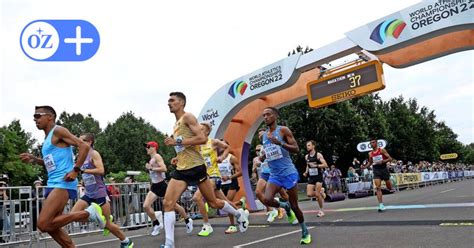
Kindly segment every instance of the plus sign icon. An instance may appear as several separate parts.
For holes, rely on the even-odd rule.
[[[89,22],[82,20],[36,20],[26,25],[21,34],[20,39],[20,45],[25,55],[31,59],[37,61],[84,61],[89,59],[94,56],[98,49],[100,44],[100,37],[96,28]]]

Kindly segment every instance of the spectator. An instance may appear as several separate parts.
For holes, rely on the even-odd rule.
[[[352,166],[354,170],[354,172],[359,173],[361,172],[360,168],[361,164],[359,160],[355,157],[354,157],[352,162]]]
[[[335,164],[331,165],[331,169],[329,173],[329,177],[331,178],[330,191],[331,194],[335,192],[333,191],[336,190],[336,192],[340,192],[341,190],[341,178],[342,174],[340,170],[336,168]]]
[[[6,189],[0,189],[0,211],[1,215],[0,220],[0,243],[2,243],[6,242],[3,235],[7,235],[9,232],[9,215],[7,210],[5,206],[9,203],[7,202],[8,198],[7,191]],[[3,174],[1,179],[0,177],[0,188],[3,187],[8,187],[7,180],[8,180],[8,176],[4,175]]]
[[[33,198],[32,207],[32,215],[33,231],[37,231],[37,217],[39,212],[41,211],[42,205],[43,194],[42,190],[42,180],[37,180],[35,181],[34,182],[34,186],[32,189],[32,200]]]
[[[109,198],[109,199],[111,202],[111,213],[115,220],[117,220],[119,215],[118,211],[119,211],[118,205],[119,203],[120,194],[120,190],[118,186],[114,184],[116,183],[115,178],[111,177],[109,179],[110,184],[107,187],[107,191]]]

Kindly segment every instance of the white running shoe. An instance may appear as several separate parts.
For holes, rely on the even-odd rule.
[[[325,216],[324,212],[321,210],[319,210],[317,214],[317,217],[321,217]]]
[[[96,203],[92,203],[89,207],[85,209],[89,214],[89,220],[92,222],[96,222],[102,230],[106,225],[105,217],[103,216],[101,207],[97,204]]]
[[[186,233],[188,234],[192,232],[193,230],[193,220],[190,218],[188,218],[188,223],[186,223]]]
[[[273,208],[273,210],[268,212],[267,214],[268,214],[267,222],[270,223],[274,222],[275,219],[278,215],[278,210],[275,208]]]
[[[160,231],[163,227],[162,223],[158,224],[160,225],[154,225],[152,228],[152,230],[150,234],[153,236],[156,236],[160,234]]]
[[[239,214],[240,212],[240,217],[238,219],[239,227],[239,231],[242,232],[246,232],[248,228],[249,224],[248,215],[249,217],[249,212],[242,209],[238,209]]]

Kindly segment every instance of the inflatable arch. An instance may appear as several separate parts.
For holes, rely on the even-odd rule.
[[[248,174],[248,162],[251,139],[262,120],[261,115],[265,107],[270,106],[282,107],[307,98],[307,84],[319,77],[320,72],[318,68],[322,65],[351,54],[366,54],[371,60],[375,59],[396,68],[402,68],[407,67],[453,53],[474,48],[474,3],[467,1],[446,1],[440,0],[422,2],[372,22],[346,33],[346,38],[342,39],[303,55],[296,54],[255,71],[230,82],[226,84],[216,91],[207,102],[198,117],[199,121],[209,121],[214,126],[210,136],[216,138],[223,138],[229,142],[234,153],[240,158],[243,175],[239,180],[240,190],[238,196],[246,194],[249,209],[257,209]]]

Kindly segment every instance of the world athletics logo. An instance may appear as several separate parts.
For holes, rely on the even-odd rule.
[[[392,19],[383,22],[377,25],[375,29],[372,32],[370,39],[382,45],[385,41],[387,36],[391,36],[397,39],[400,35],[406,26],[406,24],[403,20],[399,19]]]
[[[229,89],[228,94],[233,98],[234,98],[238,95],[237,94],[243,95],[245,92],[248,86],[248,85],[246,82],[242,81],[235,81],[231,86]]]

